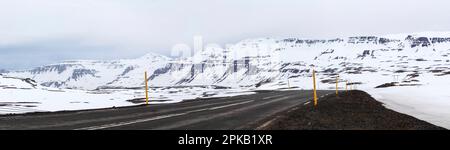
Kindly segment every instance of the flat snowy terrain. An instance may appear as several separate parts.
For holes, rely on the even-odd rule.
[[[369,93],[376,99],[381,102],[384,103],[387,108],[395,110],[401,113],[407,114],[415,117],[419,119],[424,120],[433,124],[450,129],[450,93],[448,89],[450,82],[449,78],[444,76],[438,77],[431,75],[422,76],[423,80],[429,79],[423,85],[417,86],[406,86],[386,88],[375,89],[371,89],[365,90]]]
[[[29,83],[19,78],[12,78],[0,76],[0,114],[13,114],[35,112],[62,111],[69,110],[75,110],[92,109],[116,107],[129,106],[142,104],[145,102],[144,89],[113,89],[93,91],[63,89],[51,88],[39,86],[34,86],[32,81]],[[173,103],[188,99],[222,97],[246,94],[251,94],[254,92],[249,92],[233,89],[217,89],[213,87],[196,87],[169,87],[151,88],[149,92],[149,104]]]

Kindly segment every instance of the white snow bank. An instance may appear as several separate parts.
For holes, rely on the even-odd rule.
[[[421,86],[415,86],[393,87],[365,90],[367,92],[372,95],[375,99],[383,103],[384,103],[385,107],[401,113],[407,114],[417,118],[428,122],[445,128],[450,129],[450,92],[448,92],[448,85],[450,85],[450,80],[446,79],[449,76],[435,77],[428,76],[424,78],[426,78],[435,79]]]

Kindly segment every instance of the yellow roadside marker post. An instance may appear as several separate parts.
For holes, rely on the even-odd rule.
[[[348,91],[348,81],[346,81],[345,89],[347,93]]]
[[[288,77],[287,82],[289,90],[290,88],[290,81]]]
[[[338,97],[338,86],[339,74],[336,78],[336,97]]]
[[[148,84],[147,71],[145,71],[145,81],[144,79],[145,83],[145,91],[146,101],[146,105],[148,105],[149,98],[148,95]]]
[[[350,91],[353,90],[353,83],[350,83]]]
[[[315,71],[313,68],[313,87],[314,101],[314,107],[318,107],[317,106],[318,101],[317,103],[318,100],[316,90],[316,80]]]

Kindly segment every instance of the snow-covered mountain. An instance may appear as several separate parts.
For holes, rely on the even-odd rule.
[[[159,68],[163,67],[170,58],[163,56],[150,53],[137,59],[128,59],[109,61],[85,60],[65,61],[61,63],[48,65],[32,69],[32,70],[19,71],[7,73],[8,76],[27,78],[31,78],[39,82],[43,86],[59,88],[82,89],[92,90],[102,86],[114,86],[119,87],[123,85],[139,86],[143,83],[143,77],[142,73],[146,70],[152,72]],[[139,80],[136,79],[140,76]]]
[[[203,51],[196,53],[193,57],[172,59],[161,55],[149,54],[137,59],[110,61],[68,61],[58,64],[47,65],[30,70],[6,73],[10,76],[29,78],[35,80],[43,86],[63,88],[91,89],[102,88],[126,88],[141,87],[143,83],[143,73],[146,69],[149,73],[149,82],[151,86],[196,85],[211,85],[247,88],[285,86],[288,78],[292,78],[294,82],[306,82],[311,75],[313,65],[317,71],[320,81],[331,85],[335,81],[331,80],[338,74],[344,79],[360,83],[367,86],[374,87],[384,82],[393,81],[395,77],[404,79],[408,78],[407,82],[415,82],[414,78],[423,72],[432,72],[436,75],[444,74],[449,71],[450,33],[426,32],[428,33],[403,34],[380,36],[360,36],[322,40],[291,38],[280,39],[266,38],[244,40],[227,48],[213,47],[205,47]],[[372,75],[381,80],[374,81],[361,79],[357,76]],[[298,84],[302,88],[310,88],[310,84]]]

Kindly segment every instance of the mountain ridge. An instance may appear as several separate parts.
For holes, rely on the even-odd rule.
[[[44,86],[62,88],[70,88],[91,90],[99,88],[130,87],[138,87],[143,86],[143,72],[148,71],[151,86],[196,85],[214,85],[232,87],[259,87],[265,84],[271,83],[280,85],[285,84],[285,78],[307,77],[311,72],[313,64],[319,73],[332,75],[320,76],[326,80],[336,74],[352,74],[364,72],[383,72],[387,74],[391,74],[403,68],[400,64],[410,61],[420,62],[435,61],[434,65],[442,64],[446,66],[450,48],[450,32],[422,32],[409,34],[396,34],[384,36],[355,36],[344,38],[326,39],[274,38],[259,38],[243,40],[227,48],[205,47],[203,51],[185,59],[173,58],[153,53],[149,53],[139,58],[133,59],[123,59],[107,61],[95,60],[72,60],[57,64],[48,65],[29,70],[6,73],[11,76],[27,77],[35,80]],[[412,70],[418,69],[416,65],[410,65],[405,67]],[[433,65],[419,68],[427,68]]]

